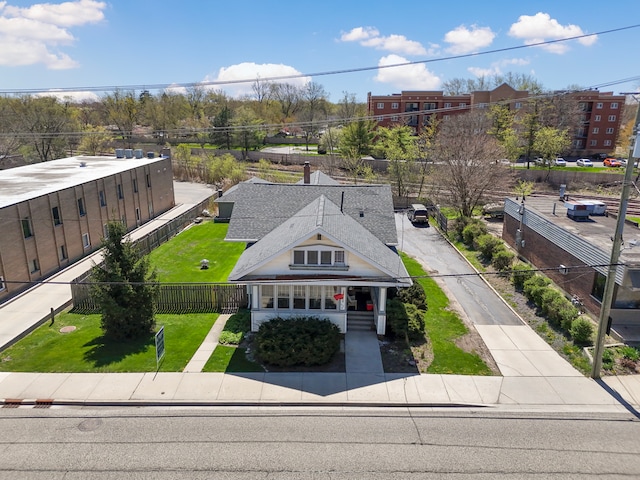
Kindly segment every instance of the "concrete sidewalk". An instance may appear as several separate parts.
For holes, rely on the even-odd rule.
[[[582,377],[488,377],[449,375],[350,373],[250,373],[236,374],[214,373],[150,373],[94,373],[76,374],[0,373],[0,398],[6,403],[29,405],[39,403],[93,405],[119,404],[131,405],[177,404],[202,405],[348,405],[439,406],[496,407],[554,411],[633,412],[638,416],[638,395],[633,405],[628,402],[620,403],[617,398],[595,381]],[[634,394],[640,395],[640,383]]]

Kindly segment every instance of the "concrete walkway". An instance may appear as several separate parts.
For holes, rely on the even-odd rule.
[[[372,331],[352,331],[345,334],[345,369],[347,373],[354,374],[360,373],[379,374],[383,374],[384,372],[378,338],[376,333]]]
[[[194,373],[201,372],[207,362],[214,351],[218,344],[219,337],[227,321],[231,315],[225,314],[220,314],[202,343],[197,350],[192,358],[186,366],[184,370],[185,373]]]

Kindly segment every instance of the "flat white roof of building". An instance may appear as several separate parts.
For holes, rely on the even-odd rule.
[[[2,208],[35,198],[129,170],[138,167],[155,163],[165,159],[166,157],[132,159],[101,156],[76,156],[67,158],[23,166],[4,170],[0,170],[0,208]]]

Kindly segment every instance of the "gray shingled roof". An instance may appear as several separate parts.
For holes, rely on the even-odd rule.
[[[229,277],[229,281],[238,281],[262,265],[318,233],[325,235],[354,255],[361,257],[368,263],[376,267],[389,277],[406,279],[409,275],[396,252],[384,244],[362,225],[353,218],[341,212],[339,207],[325,196],[321,195],[309,204],[301,209],[246,250],[239,259]]]
[[[309,185],[339,185],[339,183],[335,180],[321,171],[317,170],[310,174],[310,180]],[[304,178],[295,183],[297,184],[304,184]]]
[[[256,242],[298,212],[302,206],[307,205],[323,194],[338,207],[342,206],[342,211],[364,227],[386,245],[397,245],[397,235],[393,213],[393,203],[390,185],[322,185],[300,184],[240,183],[232,193],[222,196],[220,201],[233,202],[234,206],[226,239],[230,241]],[[359,216],[362,210],[364,216]]]

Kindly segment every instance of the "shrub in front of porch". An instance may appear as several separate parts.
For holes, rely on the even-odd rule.
[[[313,317],[298,317],[285,319],[278,317],[262,324],[255,337],[256,353],[259,358],[266,363],[282,367],[302,365],[307,366],[322,365],[330,362],[339,350],[341,337],[339,328],[328,320],[323,320]]]

